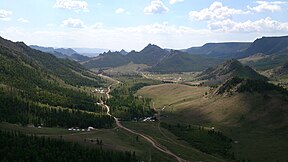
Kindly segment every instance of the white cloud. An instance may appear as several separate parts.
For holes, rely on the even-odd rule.
[[[6,30],[0,31],[0,35],[10,39],[19,41],[23,41],[28,44],[36,44],[46,46],[69,47],[88,47],[92,48],[95,47],[111,49],[122,49],[122,48],[131,50],[133,49],[140,50],[149,43],[157,44],[162,47],[177,48],[181,48],[188,47],[194,44],[199,44],[199,39],[208,39],[208,37],[211,33],[208,29],[202,30],[197,30],[189,27],[172,25],[173,24],[163,23],[158,23],[136,26],[113,28],[107,28],[103,27],[96,29],[91,27],[94,25],[86,25],[84,29],[78,30],[61,30],[61,28],[54,30],[42,31],[36,31],[32,32],[21,29],[21,31],[16,33],[14,30],[9,32]]]
[[[56,26],[52,23],[50,23],[45,26],[49,27],[53,27]]]
[[[279,1],[270,2],[264,1],[256,1],[256,2],[258,5],[254,7],[247,6],[247,8],[253,11],[259,12],[270,11],[272,12],[277,11],[282,9],[281,5],[286,4],[287,4],[287,2]]]
[[[0,20],[10,20],[9,16],[12,14],[12,11],[9,11],[0,9]]]
[[[220,20],[231,18],[233,15],[238,14],[244,14],[249,13],[238,9],[230,8],[226,6],[222,6],[224,5],[220,2],[215,2],[211,4],[209,8],[206,8],[199,11],[191,11],[189,14],[190,18],[193,20],[202,21],[206,21],[218,19],[222,19]]]
[[[83,21],[79,19],[67,18],[69,19],[67,19],[62,22],[62,26],[64,26],[72,28],[84,28],[85,26]]]
[[[179,2],[183,2],[185,0],[169,0],[170,5],[171,4],[174,4]]]
[[[161,0],[155,0],[151,1],[150,5],[144,8],[144,13],[147,14],[158,14],[165,13],[169,11],[169,8],[165,6]]]
[[[226,24],[221,27],[216,27],[216,22],[214,22],[214,29],[195,29],[185,26],[179,26],[166,23],[158,23],[135,26],[116,28],[109,28],[101,27],[101,23],[97,23],[96,26],[100,24],[100,28],[95,29],[92,25],[88,25],[84,28],[80,30],[63,30],[60,28],[54,28],[57,30],[43,30],[31,32],[31,31],[20,28],[7,28],[0,31],[0,35],[5,38],[15,41],[23,41],[28,44],[36,44],[44,46],[65,47],[78,47],[115,49],[119,50],[123,48],[130,50],[134,49],[139,51],[149,43],[157,44],[161,47],[166,48],[183,49],[189,47],[202,45],[208,41],[211,42],[243,41],[253,41],[257,37],[283,35],[284,33],[288,33],[287,24],[266,18],[267,19],[262,19],[255,22],[244,22],[238,23],[231,20],[225,20],[218,23],[218,24]],[[222,30],[224,26],[227,26],[226,30]],[[279,26],[278,32],[274,29]],[[246,32],[242,32],[245,28]],[[230,30],[231,27],[234,30]]]
[[[188,27],[182,26],[170,25],[166,22],[162,23],[155,23],[146,25],[142,25],[138,26],[121,28],[116,28],[117,31],[130,33],[129,32],[133,33],[137,33],[162,34],[194,34],[192,33],[204,34],[208,32],[208,30],[198,30]]]
[[[27,19],[23,18],[18,18],[17,21],[24,23],[28,23],[29,21]]]
[[[97,22],[99,23],[96,23],[90,26],[90,28],[95,29],[100,29],[104,27],[104,26],[102,22]]]
[[[125,10],[126,9],[120,8],[119,8],[115,10],[115,13],[118,14],[130,14],[130,12]]]
[[[54,8],[67,9],[73,10],[77,12],[81,11],[81,10],[85,12],[89,12],[88,7],[88,5],[86,1],[78,0],[57,0],[55,4],[54,3]]]
[[[210,30],[212,30],[222,32],[231,32],[248,33],[255,32],[266,33],[264,32],[273,33],[279,33],[288,32],[288,23],[286,22],[281,22],[274,20],[269,17],[264,18],[266,19],[262,19],[255,21],[250,21],[250,20],[243,22],[236,22],[229,19],[222,21],[214,22],[210,22],[208,26],[209,26]]]

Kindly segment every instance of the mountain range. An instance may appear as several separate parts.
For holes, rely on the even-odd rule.
[[[279,37],[264,37],[256,39],[254,42],[238,42],[216,43],[208,43],[200,47],[193,47],[183,50],[189,53],[194,54],[207,55],[212,57],[229,58],[242,58],[250,56],[261,53],[261,54],[268,55],[279,53],[287,52],[288,50],[288,36],[283,36]]]
[[[193,71],[200,71],[212,66],[216,65],[222,61],[222,59],[210,58],[204,56],[196,55],[192,55],[185,52],[174,50],[167,50],[163,49],[156,45],[148,44],[144,49],[138,52],[136,51],[132,51],[124,55],[120,52],[112,52],[110,51],[106,53],[101,54],[97,57],[91,59],[82,63],[85,67],[89,69],[96,68],[108,68],[121,66],[126,65],[132,62],[135,64],[146,64],[151,68],[145,69],[152,72],[170,72]]]
[[[206,55],[214,57],[219,57],[221,58],[226,57],[230,57],[232,53],[233,54],[238,53],[245,51],[252,43],[248,42],[229,42],[225,43],[208,43],[200,47],[193,47],[183,50],[181,50],[191,54],[202,55]]]
[[[110,52],[104,53],[96,57],[81,63],[88,68],[108,68],[126,65],[131,62],[135,64],[145,64],[149,66],[146,70],[153,72],[159,72],[163,73],[168,72],[201,71],[209,67],[213,67],[227,60],[234,59],[245,59],[244,64],[259,70],[265,70],[278,67],[288,61],[288,36],[284,36],[280,37],[263,37],[252,42],[238,42],[216,43],[208,43],[200,47],[193,47],[183,50],[171,50],[163,49],[156,45],[149,44],[142,50],[138,52],[136,51],[132,51],[124,55],[120,52]]]
[[[30,45],[30,48],[44,52],[49,53],[57,57],[58,58],[65,58],[77,61],[86,61],[90,59],[88,56],[81,55],[71,48],[59,48],[47,47],[43,47],[35,45]]]

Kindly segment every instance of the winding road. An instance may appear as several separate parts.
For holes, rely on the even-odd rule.
[[[162,152],[166,154],[174,157],[179,162],[187,162],[187,160],[185,160],[173,153],[165,147],[160,144],[155,140],[149,136],[145,135],[141,133],[136,132],[124,126],[120,123],[119,119],[114,116],[113,117],[110,113],[110,107],[102,101],[101,102],[100,104],[108,111],[106,113],[115,120],[117,127],[121,128],[133,134],[140,136],[150,143],[151,143],[153,147]],[[112,84],[112,85],[109,86],[106,93],[107,99],[111,98],[110,97],[111,88],[113,84]],[[117,81],[115,84],[119,84],[121,82]]]

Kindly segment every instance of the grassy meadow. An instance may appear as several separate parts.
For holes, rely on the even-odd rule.
[[[237,160],[258,161],[284,161],[288,159],[288,155],[286,153],[288,149],[287,145],[288,137],[286,136],[287,132],[287,102],[276,97],[277,94],[268,94],[268,99],[262,94],[252,94],[248,93],[222,96],[215,96],[211,94],[212,90],[207,87],[197,87],[178,84],[163,84],[159,85],[148,86],[141,89],[136,94],[152,98],[155,106],[159,110],[161,110],[161,122],[169,124],[188,124],[196,126],[202,126],[208,129],[214,127],[216,131],[221,131],[226,136],[232,139],[233,141],[231,150],[233,151]]]

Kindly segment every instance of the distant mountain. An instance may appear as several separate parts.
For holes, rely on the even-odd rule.
[[[260,53],[264,54],[269,55],[277,53],[288,52],[288,36],[283,36],[281,37],[263,37],[254,41],[246,50],[242,52],[242,57],[245,56],[250,56],[254,54]]]
[[[49,53],[57,57],[58,58],[65,58],[80,62],[89,60],[90,58],[91,57],[81,55],[79,54],[74,50],[70,48],[64,49],[66,48],[56,48],[56,49],[52,47],[44,47],[33,45],[30,46],[30,47],[37,50],[44,52]]]
[[[245,50],[249,47],[251,43],[247,42],[229,42],[225,43],[208,43],[200,47],[192,47],[185,50],[182,50],[191,54],[200,55],[204,55],[223,58],[224,57],[228,57],[232,55],[230,54],[233,54],[244,51]]]
[[[208,43],[200,47],[193,47],[183,50],[181,50],[191,54],[202,55],[206,55],[208,56],[221,58],[228,59],[236,58],[236,59],[248,57],[257,54],[262,54],[269,55],[282,53],[286,51],[287,53],[288,49],[288,36],[281,36],[279,37],[263,37],[258,39],[251,43],[247,42],[238,42],[216,43]]]
[[[70,56],[73,54],[77,54],[77,52],[71,48],[56,48],[55,51],[61,53],[65,55]]]
[[[59,58],[67,58],[67,56],[71,56],[73,54],[77,54],[77,52],[70,48],[57,48],[49,47],[45,47],[34,45],[30,45],[29,47],[40,51],[52,54]]]
[[[163,49],[156,45],[149,44],[142,50],[138,52],[134,51],[129,52],[128,54],[124,55],[120,52],[110,52],[102,54],[90,60],[83,63],[85,67],[90,69],[95,68],[103,68],[116,67],[126,65],[131,62],[135,64],[144,64],[151,67],[149,71],[155,72],[159,72],[163,73],[168,72],[198,71],[200,71],[212,66],[214,66],[222,62],[224,60],[213,58],[209,58],[204,56],[194,55],[189,54],[185,52],[173,50],[167,50]]]
[[[240,52],[236,58],[241,58],[241,61],[247,65],[252,67],[258,70],[267,70],[276,68],[288,62],[288,36],[285,36],[281,37],[264,37],[256,40],[251,44],[249,48],[241,53]],[[258,57],[262,55],[263,57]],[[253,56],[257,55],[257,57]]]
[[[102,53],[110,51],[109,50],[109,49],[93,48],[73,48],[76,52],[82,55],[90,57],[95,57]]]
[[[129,59],[119,52],[114,52],[108,51],[107,53],[105,52],[102,54],[101,54],[98,56],[87,61],[82,63],[83,65],[84,66],[89,69],[96,68],[108,68],[120,66],[128,64],[130,61]]]
[[[223,62],[223,60],[214,58],[210,58],[205,56],[195,55],[191,55],[185,52],[174,50],[170,50],[169,54],[165,57],[157,64],[151,68],[150,67],[149,71],[158,72],[180,72],[197,71],[201,71],[209,67],[212,67],[222,62]]]
[[[136,51],[132,51],[126,54],[124,50],[117,52],[123,56],[113,55],[102,55],[86,62],[82,64],[88,68],[101,67],[115,67],[125,65],[132,61],[135,64],[145,64],[151,67],[149,70],[155,72],[171,72],[194,71],[201,71],[209,67],[214,66],[226,60],[235,59],[241,59],[242,62],[258,70],[264,70],[282,65],[288,61],[288,40],[288,35],[283,37],[265,37],[256,40],[252,43],[242,42],[212,43],[208,43],[201,47],[193,47],[186,50],[176,51],[178,50],[163,49],[156,45],[151,44],[147,45],[144,49],[138,52]]]
[[[45,47],[34,45],[30,45],[29,47],[40,51],[52,54],[58,58],[68,58],[68,56],[58,51],[57,51],[52,47]]]
[[[45,47],[34,45],[30,45],[29,47],[43,52],[50,53],[54,52],[56,50],[52,47]]]
[[[149,66],[153,66],[157,64],[166,56],[168,56],[169,52],[168,51],[163,49],[156,45],[150,44],[148,44],[144,49],[139,52],[133,51],[132,51],[126,55],[128,59],[132,61],[133,63],[138,64],[145,64]]]
[[[136,64],[145,64],[149,66],[155,65],[161,61],[164,57],[168,55],[169,52],[155,45],[149,44],[149,45],[139,52],[133,51],[130,52],[125,55],[126,51],[122,50],[119,52],[114,52],[108,51],[107,53],[105,52],[94,58],[82,64],[86,67],[90,69],[104,67],[102,68],[115,67],[125,65],[131,62],[135,63]]]
[[[234,59],[230,60],[229,60],[222,64],[221,64],[214,68],[209,68],[204,71],[198,75],[198,78],[202,80],[208,80],[210,83],[217,84],[221,83],[230,78],[235,77],[246,79],[265,80],[267,80],[267,78],[261,75],[254,70],[248,66],[245,66],[243,65],[238,61]]]
[[[90,57],[81,55],[77,53],[75,53],[73,54],[68,58],[74,60],[78,62],[89,61],[87,60],[92,59]]]
[[[121,54],[126,55],[129,53],[127,52],[126,52],[123,48],[120,52]]]

